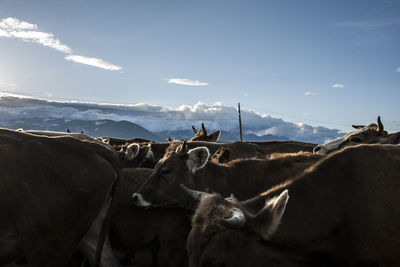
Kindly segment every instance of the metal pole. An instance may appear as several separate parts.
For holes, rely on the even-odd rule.
[[[241,143],[243,141],[242,132],[242,127],[241,118],[240,103],[238,103],[238,109],[239,123],[240,135],[240,139]]]

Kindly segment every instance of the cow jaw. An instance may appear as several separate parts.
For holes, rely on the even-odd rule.
[[[189,171],[193,173],[194,174],[200,169],[204,167],[208,161],[208,159],[210,155],[209,151],[207,147],[198,147],[188,151],[188,155],[187,164]]]

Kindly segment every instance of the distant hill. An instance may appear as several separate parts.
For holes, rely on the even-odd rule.
[[[190,129],[190,130],[183,131],[185,130],[177,131],[167,131],[157,132],[157,135],[162,136],[167,138],[169,137],[173,139],[186,140],[190,139],[194,136],[194,132]],[[243,140],[246,141],[285,141],[289,140],[288,138],[279,136],[275,136],[270,134],[261,136],[259,136],[252,134],[244,134],[243,136]],[[218,141],[223,142],[231,142],[240,140],[240,136],[239,131],[235,132],[220,131],[222,132]],[[209,133],[213,132],[210,129]]]
[[[31,118],[27,119],[21,119],[14,121],[2,122],[2,126],[12,129],[16,129],[21,128],[25,130],[44,130],[65,132],[67,128],[72,132],[83,132],[91,136],[98,137],[102,136],[105,137],[130,138],[141,138],[156,141],[164,141],[166,140],[157,135],[134,123],[126,121],[100,120],[77,120],[55,119],[44,119]]]

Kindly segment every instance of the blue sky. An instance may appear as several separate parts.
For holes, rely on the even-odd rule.
[[[200,102],[212,104],[218,101],[231,107],[241,102],[242,107],[297,123],[301,122],[348,131],[350,125],[374,122],[380,114],[388,131],[400,131],[400,1],[234,1],[135,1],[34,1],[0,0],[0,21],[4,23],[0,35],[0,90],[46,98],[115,103],[145,103],[174,107],[182,104],[193,105]],[[29,39],[21,31],[47,32],[48,39]],[[6,18],[14,18],[18,23],[27,22],[30,28],[16,31]],[[91,66],[95,60],[86,58],[96,58],[99,67]]]

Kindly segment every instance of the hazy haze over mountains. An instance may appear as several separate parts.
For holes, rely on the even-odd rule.
[[[199,129],[203,121],[209,132],[219,129],[222,130],[220,141],[230,141],[239,140],[237,112],[235,107],[226,106],[218,102],[211,105],[200,103],[193,106],[182,105],[176,108],[169,108],[161,106],[144,104],[121,105],[77,102],[73,101],[55,101],[43,100],[7,94],[0,94],[0,125],[13,129],[18,128],[63,131],[67,128],[74,132],[82,131],[93,136],[111,136],[128,138],[135,137],[147,138],[157,141],[164,141],[169,137],[180,139],[187,139],[193,136],[192,125]],[[262,115],[249,110],[242,110],[242,119],[244,139],[248,141],[275,140],[293,140],[320,143],[336,138],[345,134],[337,130],[318,126],[316,127],[300,123],[296,124],[266,115]]]

